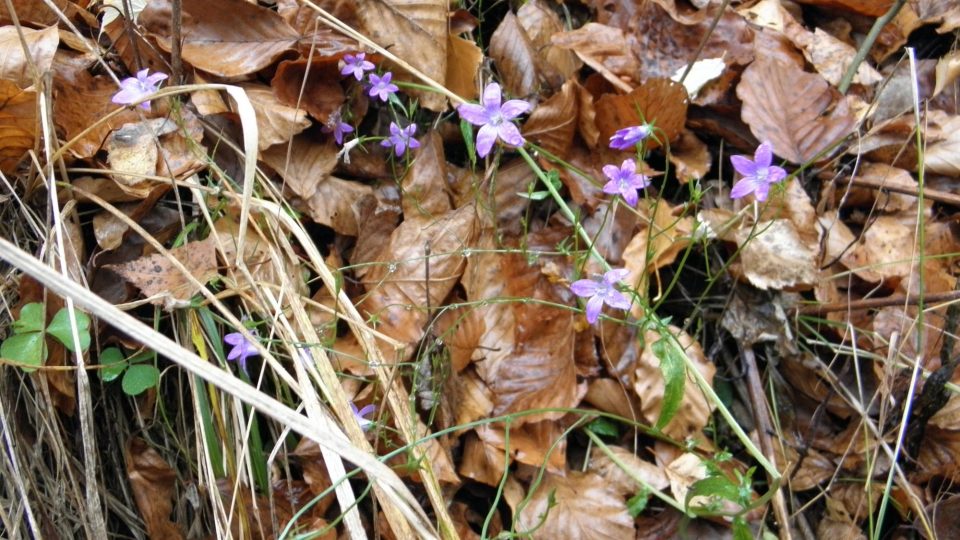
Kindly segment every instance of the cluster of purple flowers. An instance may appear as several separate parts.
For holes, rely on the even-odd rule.
[[[366,78],[365,84],[368,96],[386,102],[399,90],[398,86],[392,82],[393,72],[386,72],[382,75],[374,74],[375,65],[366,58],[366,53],[344,55],[340,73],[344,76],[352,76],[358,81],[362,81]],[[390,122],[390,135],[380,143],[385,147],[392,147],[396,156],[400,157],[409,149],[419,148],[420,144],[413,136],[416,131],[416,124],[411,124],[403,128],[395,122]],[[343,144],[344,134],[353,132],[354,128],[349,124],[343,121],[341,114],[338,110],[331,116],[323,130],[328,133],[332,133],[338,144]]]

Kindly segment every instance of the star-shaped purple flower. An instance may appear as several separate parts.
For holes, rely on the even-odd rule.
[[[391,122],[389,127],[391,134],[387,139],[381,141],[381,146],[394,148],[395,155],[399,157],[403,155],[407,148],[414,149],[420,147],[420,144],[413,136],[416,131],[416,124],[411,124],[404,128],[400,128],[395,122]]]
[[[602,169],[609,180],[603,187],[603,191],[608,194],[621,195],[626,202],[631,206],[635,206],[638,201],[638,195],[637,191],[650,185],[649,177],[636,172],[636,162],[632,159],[626,159],[619,168],[614,165],[605,165]]]
[[[349,124],[342,121],[341,111],[337,110],[329,116],[328,120],[325,125],[320,130],[325,133],[333,133],[335,141],[338,145],[342,145],[344,134],[353,132],[354,128]]]
[[[252,356],[260,356],[253,344],[245,339],[243,335],[239,332],[233,332],[225,335],[223,339],[225,343],[233,346],[228,355],[226,360],[233,361],[237,361],[244,372],[248,372],[246,364],[248,358]],[[256,329],[249,332],[255,337],[257,337]]]
[[[610,139],[609,147],[620,150],[629,150],[634,148],[636,144],[648,137],[652,131],[652,127],[648,124],[628,127],[618,130]]]
[[[390,95],[396,93],[399,89],[396,85],[391,82],[392,78],[392,72],[387,72],[381,77],[372,73],[369,75],[368,80],[370,84],[370,88],[368,94],[371,97],[377,97],[384,102],[388,101]]]
[[[753,193],[757,201],[762,202],[766,200],[771,185],[780,182],[787,176],[787,172],[779,166],[771,165],[773,156],[771,144],[763,141],[756,150],[752,161],[747,156],[737,155],[731,156],[731,163],[735,169],[742,177],[733,187],[730,194],[731,198],[740,198]]]
[[[160,82],[168,78],[168,75],[161,72],[148,75],[149,69],[144,69],[136,73],[136,77],[128,77],[120,82],[121,90],[112,96],[112,102],[116,104],[127,105],[135,103],[152,94],[158,91]],[[143,101],[140,105],[141,108],[150,110],[150,101]]]
[[[363,431],[366,431],[376,424],[375,422],[366,418],[366,416],[376,412],[376,405],[372,404],[367,405],[358,410],[356,406],[352,401],[349,404],[355,418]]]
[[[520,100],[509,100],[502,104],[501,87],[496,83],[490,83],[485,87],[482,97],[482,104],[461,104],[457,109],[461,118],[474,125],[481,126],[477,134],[476,144],[477,154],[481,157],[487,156],[498,138],[506,144],[516,147],[523,146],[525,141],[516,125],[511,122],[520,115],[528,111],[531,107],[528,102]]]
[[[604,304],[614,308],[628,310],[631,306],[630,300],[616,289],[616,284],[626,278],[629,273],[627,269],[612,269],[597,280],[581,279],[571,284],[570,288],[575,295],[588,299],[586,303],[586,319],[591,324],[596,322]]]
[[[359,53],[355,55],[347,54],[342,58],[343,65],[341,69],[341,75],[346,76],[353,75],[359,82],[364,76],[366,71],[371,71],[375,68],[374,64],[369,61],[365,60],[365,53]]]

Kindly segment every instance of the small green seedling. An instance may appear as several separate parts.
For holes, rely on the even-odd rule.
[[[31,303],[23,306],[19,317],[13,324],[13,334],[0,345],[0,356],[31,367],[21,367],[25,372],[32,372],[45,364],[48,354],[45,337],[49,335],[61,343],[71,352],[75,352],[74,343],[68,309],[62,308],[56,313],[49,325],[45,327],[44,307],[43,303]],[[90,317],[75,309],[76,323],[81,351],[86,350],[90,344]]]
[[[132,396],[137,396],[145,391],[158,385],[160,372],[151,361],[155,358],[155,354],[151,352],[143,352],[129,358],[125,357],[122,351],[116,347],[110,347],[101,351],[100,362],[103,366],[100,372],[101,379],[105,382],[113,381],[122,375],[121,387],[125,394]]]

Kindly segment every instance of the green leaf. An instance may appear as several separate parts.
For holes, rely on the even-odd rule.
[[[125,373],[122,382],[122,390],[128,395],[135,396],[140,394],[146,390],[157,386],[159,379],[159,371],[153,365],[147,364],[139,364],[130,366]]]
[[[707,477],[696,482],[691,486],[686,495],[685,506],[689,508],[689,503],[694,497],[701,496],[716,497],[738,503],[740,502],[740,490],[738,486],[722,475]]]
[[[551,194],[547,191],[533,191],[528,193],[517,193],[518,197],[524,198],[535,201],[545,200]]]
[[[652,344],[651,348],[654,354],[660,361],[660,369],[665,382],[664,394],[662,402],[661,412],[656,424],[656,429],[661,429],[671,421],[679,409],[683,399],[686,379],[684,359],[670,342],[672,336],[664,336],[661,332],[661,338]]]
[[[752,540],[754,536],[745,520],[741,517],[736,517],[733,521],[732,531],[734,540]]]
[[[460,125],[461,132],[465,143],[469,159],[471,164],[471,168],[476,168],[476,158],[477,158],[474,138],[472,125],[465,120],[461,120]]]
[[[24,364],[41,367],[46,359],[46,349],[44,339],[44,334],[41,332],[31,332],[15,334],[4,341],[0,347],[0,356]],[[24,367],[23,370],[27,372],[35,371],[35,368],[30,368]]]
[[[103,367],[100,371],[100,376],[103,381],[108,382],[112,381],[121,375],[128,366],[128,362],[118,347],[110,347],[102,351],[99,359],[100,363]]]
[[[619,436],[619,430],[617,424],[609,419],[602,417],[589,423],[586,428],[600,436],[613,437]]]
[[[632,518],[635,518],[641,514],[646,508],[650,498],[648,491],[644,489],[633,496],[626,502],[628,511]]]
[[[74,343],[69,316],[69,309],[63,308],[56,313],[47,329],[48,333],[62,343],[69,351],[74,352]],[[90,318],[84,313],[75,309],[76,323],[81,348],[81,352],[89,347],[91,341],[90,332]]]
[[[42,332],[44,325],[44,308],[42,303],[31,303],[23,306],[20,313],[19,319],[15,321],[13,325],[15,333],[20,334],[30,332]]]

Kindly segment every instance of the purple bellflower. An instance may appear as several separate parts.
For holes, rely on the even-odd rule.
[[[337,144],[342,146],[343,142],[344,134],[349,133],[354,131],[354,128],[349,124],[342,121],[341,111],[337,110],[329,116],[328,120],[325,125],[320,130],[325,133],[332,133]]]
[[[627,269],[612,269],[604,274],[599,280],[587,279],[581,279],[571,284],[570,288],[575,295],[588,299],[586,303],[586,317],[588,322],[592,324],[596,322],[604,304],[617,309],[628,310],[631,306],[630,300],[616,289],[616,284],[626,278],[629,273]]]
[[[392,76],[392,72],[387,72],[381,77],[372,73],[368,77],[370,87],[368,95],[371,97],[378,97],[381,101],[386,102],[389,100],[389,96],[397,92],[399,88],[391,82]]]
[[[248,358],[252,356],[260,356],[253,344],[245,339],[243,335],[239,332],[235,332],[224,335],[224,342],[232,346],[232,348],[228,354],[227,360],[232,361],[237,361],[244,372],[248,372],[246,364]],[[249,332],[255,337],[257,337],[256,329]]]
[[[476,144],[477,154],[481,157],[487,156],[498,138],[506,144],[516,147],[524,146],[525,141],[516,125],[511,122],[520,115],[528,111],[531,107],[528,102],[521,100],[512,100],[502,103],[501,87],[496,83],[490,83],[485,87],[482,97],[482,104],[461,104],[457,109],[461,118],[474,125],[481,126],[477,134]]]
[[[652,132],[652,126],[649,124],[628,127],[618,130],[610,139],[609,147],[620,150],[628,150],[632,149],[640,142],[649,136]]]
[[[356,406],[352,401],[349,405],[357,422],[363,431],[366,431],[376,424],[375,422],[366,418],[367,415],[373,414],[376,410],[376,405],[372,404],[367,405],[358,410]]]
[[[359,53],[355,55],[347,54],[343,57],[343,65],[341,69],[341,75],[346,76],[353,75],[359,82],[364,76],[366,71],[371,71],[375,68],[374,64],[369,61],[365,60],[365,53]]]
[[[779,166],[771,165],[773,156],[771,144],[763,141],[756,150],[752,161],[747,156],[737,155],[731,156],[731,163],[735,169],[742,177],[733,187],[730,193],[731,198],[740,198],[753,193],[757,201],[762,202],[766,200],[771,185],[780,182],[787,176],[787,172]]]
[[[387,139],[381,141],[381,146],[388,147],[393,147],[396,157],[402,156],[407,148],[414,149],[420,147],[420,144],[413,136],[417,128],[415,124],[411,124],[404,128],[400,128],[395,122],[391,122],[389,127],[391,134]]]
[[[160,72],[148,75],[149,69],[144,69],[136,73],[136,77],[130,77],[123,80],[120,83],[121,90],[112,96],[112,102],[116,104],[127,105],[133,104],[158,91],[160,82],[168,78],[167,74]],[[142,109],[150,110],[150,101],[143,101],[140,105]]]
[[[642,174],[636,172],[636,162],[632,159],[626,159],[619,168],[614,165],[605,165],[602,170],[609,180],[603,187],[603,191],[608,194],[621,195],[626,202],[631,206],[636,206],[638,199],[638,190],[646,188],[650,183],[649,178]]]

